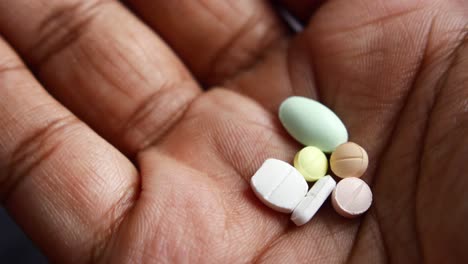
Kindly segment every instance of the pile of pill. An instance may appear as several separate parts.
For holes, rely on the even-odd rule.
[[[304,97],[294,96],[286,99],[281,105],[279,111],[279,117],[281,122],[290,135],[305,146],[294,156],[294,166],[278,159],[267,159],[251,178],[251,187],[259,199],[266,205],[279,212],[286,213],[292,213],[291,220],[298,226],[308,223],[331,194],[332,206],[339,215],[350,218],[358,216],[368,210],[372,202],[372,193],[368,185],[360,178],[366,170],[368,165],[368,156],[365,150],[356,143],[348,142],[348,134],[346,128],[340,119],[330,109],[316,101]],[[329,167],[336,176],[343,179],[337,183],[330,175],[326,175]],[[326,154],[331,153],[330,160],[330,167]],[[314,183],[308,191],[308,182]]]

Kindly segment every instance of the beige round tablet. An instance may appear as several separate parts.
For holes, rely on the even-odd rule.
[[[361,177],[367,169],[368,165],[368,156],[366,152],[362,147],[355,143],[351,142],[347,142],[338,146],[331,156],[330,161],[330,167],[334,174],[339,177],[343,178],[350,177]]]
[[[363,180],[354,177],[350,177],[342,180],[337,184],[332,194],[332,204],[337,213],[343,216],[348,218],[352,218],[360,215],[368,210],[372,202],[372,193],[370,188]]]

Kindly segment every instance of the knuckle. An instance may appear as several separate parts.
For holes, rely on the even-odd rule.
[[[12,58],[0,58],[0,86],[2,86],[2,80],[7,77],[12,73],[21,72],[27,70],[26,66],[21,63],[17,60]]]
[[[263,14],[252,14],[246,18],[237,29],[233,30],[231,34],[224,43],[215,53],[210,61],[205,74],[209,84],[218,84],[227,79],[232,78],[239,73],[253,65],[264,53],[273,44],[283,37],[283,27],[277,20]]]
[[[50,122],[41,127],[36,129],[16,145],[6,165],[6,173],[0,177],[0,197],[4,202],[22,181],[34,171],[40,167],[43,162],[51,158],[65,146],[66,139],[76,130],[81,127],[79,121],[73,116],[66,116]]]
[[[120,135],[132,148],[132,152],[137,152],[145,148],[161,138],[171,128],[180,120],[188,108],[192,101],[196,100],[197,94],[197,89],[191,89],[196,86],[190,81],[182,81],[180,82],[163,84],[144,100],[137,104],[133,111],[122,125]]]
[[[93,0],[91,1],[74,1],[70,4],[61,4],[51,10],[47,16],[40,22],[37,30],[38,34],[37,42],[34,43],[28,52],[30,56],[28,56],[33,67],[37,68],[44,64],[55,55],[66,49],[81,38],[88,30],[94,18],[98,16],[100,7],[105,4],[115,2],[112,0]]]

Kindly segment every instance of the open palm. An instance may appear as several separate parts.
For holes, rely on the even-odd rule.
[[[399,263],[425,261],[435,263],[468,262],[467,188],[468,122],[468,2],[461,0],[398,1],[376,0],[328,0],[314,13],[307,28],[299,34],[290,33],[266,1],[153,1],[131,0],[123,4],[116,1],[42,0],[5,0],[0,2],[0,116],[0,191],[5,205],[27,233],[52,260],[59,262],[149,263],[153,262],[212,263],[274,262],[281,263],[372,263],[388,261]],[[288,215],[276,213],[259,202],[249,187],[248,180],[266,158],[272,157],[290,161],[300,147],[282,129],[277,118],[277,106],[290,95],[300,95],[318,99],[336,112],[347,126],[351,139],[368,150],[371,164],[364,178],[372,187],[375,201],[370,211],[360,219],[346,220],[337,215],[327,202],[310,223],[299,228],[290,223]],[[312,1],[283,1],[291,12],[304,19],[312,14]]]

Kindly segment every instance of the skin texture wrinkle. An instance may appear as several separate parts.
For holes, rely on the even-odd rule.
[[[304,32],[290,32],[269,1],[246,0],[240,1],[190,0],[171,1],[113,0],[2,0],[0,4],[0,194],[3,204],[25,232],[53,262],[64,263],[188,263],[344,263],[468,263],[468,236],[467,179],[468,133],[468,2],[463,0],[330,0],[310,5],[309,1],[279,1],[305,23]],[[358,142],[368,152],[369,167],[362,177],[372,188],[373,206],[362,217],[351,220],[339,217],[327,201],[308,224],[297,229],[289,220],[289,216],[276,213],[262,204],[249,187],[249,179],[268,157],[291,162],[300,147],[282,128],[277,116],[278,107],[285,98],[293,95],[310,97],[318,100],[334,111],[347,127],[350,141]]]

